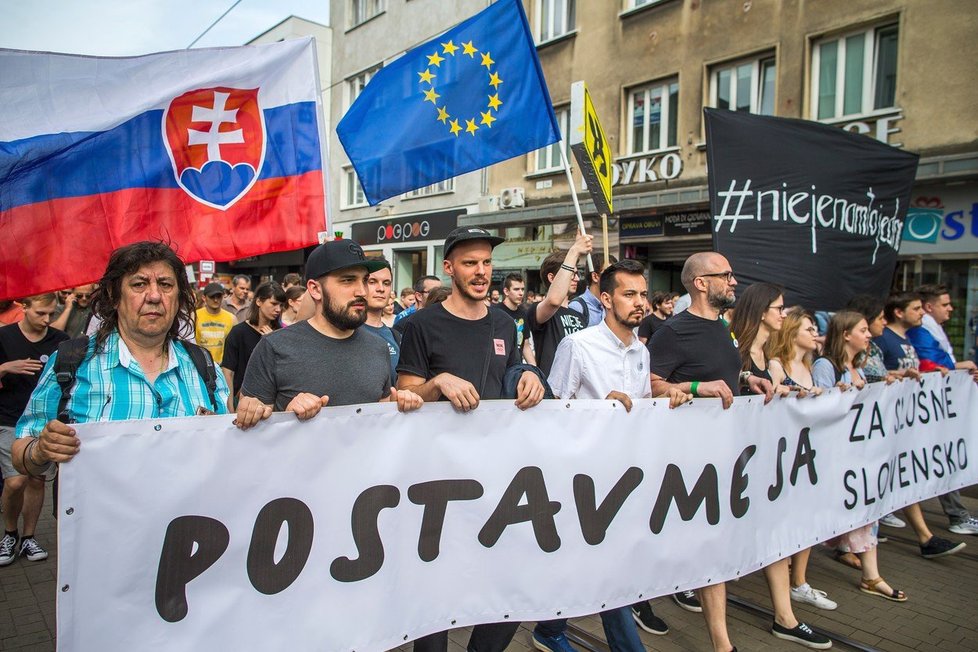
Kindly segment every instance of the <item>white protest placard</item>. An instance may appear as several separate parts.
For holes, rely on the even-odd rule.
[[[715,400],[694,400],[692,405],[669,411],[664,401],[638,400],[630,413],[612,401],[547,401],[523,413],[507,401],[486,402],[464,415],[442,402],[402,415],[387,403],[327,409],[307,423],[283,413],[247,432],[233,427],[229,416],[80,424],[81,452],[62,468],[59,527],[58,647],[66,650],[308,649],[369,651],[389,649],[425,634],[481,622],[572,617],[745,575],[799,550],[866,524],[897,508],[978,482],[969,454],[978,444],[978,388],[964,372],[943,377],[929,373],[922,384],[910,381],[805,399],[740,398],[725,412]]]

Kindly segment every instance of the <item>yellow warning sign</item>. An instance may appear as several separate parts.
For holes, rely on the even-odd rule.
[[[571,95],[571,104],[570,145],[579,164],[590,194],[593,200],[598,214],[611,215],[613,211],[612,188],[612,155],[609,141],[606,137],[584,82],[580,81],[572,84]]]

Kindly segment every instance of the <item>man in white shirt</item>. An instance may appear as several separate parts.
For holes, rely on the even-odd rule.
[[[604,319],[596,325],[566,336],[558,345],[548,379],[555,396],[565,399],[607,399],[620,401],[629,412],[633,399],[651,398],[650,355],[648,349],[637,337],[636,329],[644,316],[647,300],[647,285],[642,264],[633,260],[622,260],[607,267],[600,276],[598,297],[604,309]],[[644,650],[631,617],[648,632],[659,634],[668,633],[666,623],[654,616],[646,601],[636,605],[602,612],[601,616],[607,639],[613,651]],[[534,632],[534,646],[542,651],[563,649],[563,629],[567,621],[549,621],[538,624]],[[693,397],[671,387],[667,393],[671,407],[677,407]]]

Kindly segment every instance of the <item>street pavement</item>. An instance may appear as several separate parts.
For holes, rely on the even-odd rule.
[[[909,529],[880,529],[891,540],[880,547],[880,569],[889,584],[908,593],[908,603],[894,603],[858,592],[859,573],[836,562],[824,546],[813,550],[808,572],[810,585],[826,591],[840,606],[833,612],[794,603],[795,616],[829,635],[844,637],[855,643],[856,647],[836,641],[835,650],[857,650],[970,652],[978,649],[978,537],[952,535],[946,531],[947,521],[935,499],[924,504],[925,516],[936,534],[970,544],[961,554],[936,560],[923,560]],[[31,563],[22,558],[0,570],[0,651],[43,652],[55,649],[57,581],[56,523],[47,504],[37,531],[37,539],[52,553],[46,561]],[[670,632],[663,637],[640,633],[647,649],[664,652],[707,651],[711,649],[702,615],[685,611],[667,597],[653,600],[654,611],[670,625]],[[732,640],[740,650],[803,650],[801,646],[776,639],[769,632],[771,618],[760,611],[732,604],[728,605],[728,622]],[[729,594],[739,603],[746,603],[768,611],[772,607],[762,572],[728,584]],[[570,633],[582,642],[576,646],[581,650],[607,651],[599,617],[591,616],[572,620]],[[532,649],[532,623],[524,623],[506,652],[524,652]],[[464,652],[469,630],[463,629],[450,632],[450,652]],[[973,514],[978,514],[978,491],[968,490],[964,502]],[[398,648],[410,652],[411,645]]]

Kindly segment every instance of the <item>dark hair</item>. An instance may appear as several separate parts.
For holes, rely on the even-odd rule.
[[[427,296],[424,304],[425,308],[428,308],[444,301],[452,294],[452,287],[442,285],[432,289]]]
[[[618,285],[617,274],[622,273],[634,275],[644,275],[645,268],[643,264],[635,260],[626,259],[619,262],[616,262],[608,266],[601,274],[599,282],[599,292],[612,294]]]
[[[436,281],[441,285],[441,279],[436,276],[430,275],[426,275],[416,279],[413,285],[414,292],[420,294],[424,292],[424,285],[425,281],[431,280]]]
[[[291,286],[302,285],[302,279],[300,275],[296,273],[289,273],[284,276],[283,281],[283,286],[287,284]]]
[[[655,310],[670,296],[670,292],[658,290],[649,294],[648,302],[651,309]]]
[[[543,281],[548,284],[550,283],[549,276],[552,274],[556,276],[567,255],[567,251],[561,250],[557,250],[548,255],[541,264],[540,273]]]
[[[290,302],[301,298],[306,291],[306,285],[292,285],[285,293],[286,298],[284,304],[287,309],[290,303]]]
[[[145,265],[157,262],[165,262],[172,268],[177,284],[177,311],[166,337],[171,340],[188,336],[193,332],[196,306],[196,296],[187,277],[184,263],[170,246],[164,242],[143,241],[121,247],[112,252],[105,271],[92,298],[92,313],[101,319],[96,334],[96,349],[101,350],[110,334],[118,329],[118,308],[122,294],[122,284],[124,277],[134,274]],[[185,328],[186,332],[182,333],[180,328]]]
[[[520,273],[514,272],[506,275],[504,279],[504,285],[503,283],[505,289],[510,289],[513,283],[523,283],[525,282],[523,277]]]
[[[602,269],[605,265],[604,253],[596,251],[591,253],[591,259],[596,273],[601,273]],[[619,262],[616,256],[612,255],[609,255],[609,260],[610,264],[615,264]],[[591,279],[590,273],[586,276]]]
[[[915,292],[919,297],[923,303],[929,303],[936,302],[942,295],[949,294],[949,290],[946,285],[940,284],[927,284],[916,288]]]
[[[871,295],[864,294],[852,297],[848,302],[846,306],[847,310],[858,312],[864,316],[868,323],[873,322],[884,310],[885,303],[881,298]]]
[[[851,331],[862,321],[869,321],[861,312],[844,310],[835,313],[830,320],[826,334],[822,357],[828,359],[837,372],[844,372],[846,368],[845,334]],[[861,367],[866,362],[866,354],[862,352],[852,361],[854,367]]]
[[[905,311],[909,305],[913,302],[921,299],[920,295],[915,292],[904,292],[892,294],[888,297],[884,307],[884,313],[887,321],[892,323],[896,321],[896,310]]]
[[[281,304],[286,304],[286,292],[279,283],[268,281],[259,285],[254,294],[254,299],[249,308],[249,312],[246,321],[254,326],[258,327],[259,321],[259,301],[263,302],[269,299],[273,299]],[[281,324],[276,321],[269,324],[273,330],[280,328]]]
[[[761,282],[750,285],[737,300],[730,329],[738,341],[739,351],[743,370],[749,370],[751,363],[750,349],[757,336],[762,321],[772,302],[784,294],[784,288],[779,285]]]

